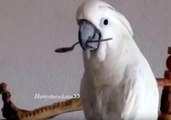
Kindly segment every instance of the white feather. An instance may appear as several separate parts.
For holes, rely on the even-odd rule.
[[[85,69],[81,84],[80,92],[83,103],[85,116],[87,120],[146,120],[144,119],[153,120],[157,120],[158,114],[158,105],[159,95],[157,85],[155,78],[147,61],[137,46],[132,37],[133,33],[132,29],[129,23],[125,17],[120,13],[116,11],[113,7],[104,2],[97,0],[88,0],[80,6],[77,12],[76,16],[77,20],[84,19],[88,20],[93,24],[100,30],[102,35],[102,39],[109,38],[113,40],[101,43],[99,49],[95,52],[87,51],[83,52],[84,65]],[[109,23],[107,26],[103,26],[101,22],[104,18],[108,19]]]

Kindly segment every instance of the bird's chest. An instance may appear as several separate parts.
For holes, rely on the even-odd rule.
[[[93,67],[92,67],[85,72],[86,79],[84,82],[83,86],[87,86],[88,87],[83,87],[84,94],[82,94],[82,96],[86,103],[85,112],[89,116],[95,120],[113,120],[113,118],[116,118],[118,120],[119,120],[120,114],[122,110],[121,110],[123,107],[123,90],[122,86],[119,86],[120,82],[122,79],[122,75],[120,75],[124,72],[119,72],[116,70],[113,69],[116,67],[103,67],[105,66],[102,67],[97,69],[93,69]],[[112,71],[116,71],[117,72],[112,72]]]
[[[119,113],[120,115],[121,108],[123,108],[122,104],[123,100],[123,94],[121,88],[117,88],[113,87],[112,83],[108,83],[96,81],[98,83],[94,84],[93,82],[93,91],[87,95],[88,97],[91,93],[92,98],[88,99],[89,103],[88,103],[90,107],[89,109],[93,110],[91,112],[96,116],[95,120],[110,120],[111,117],[113,119],[114,116],[119,118]],[[108,81],[106,80],[102,80],[98,79],[98,80],[103,81]]]

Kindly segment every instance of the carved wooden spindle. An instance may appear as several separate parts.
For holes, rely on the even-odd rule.
[[[7,118],[7,120],[14,119],[18,120],[18,116],[15,114],[17,113],[15,109],[15,107],[11,101],[10,99],[11,95],[9,91],[6,90],[6,86],[8,86],[4,83],[1,83],[0,86],[0,94],[2,94],[2,99],[4,104],[2,109],[2,113],[5,118]]]
[[[171,120],[171,86],[165,86],[163,89],[161,99],[161,107],[160,105],[161,114],[159,118],[159,120]],[[166,62],[166,65],[168,70],[166,70],[164,75],[165,79],[170,80],[171,82],[171,46],[170,48],[169,46],[168,51],[169,56]]]

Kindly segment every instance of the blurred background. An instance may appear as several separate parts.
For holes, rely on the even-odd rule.
[[[78,40],[77,37],[78,27],[75,18],[75,14],[78,7],[85,0],[0,0],[0,82],[4,82],[7,83],[8,87],[12,94],[12,100],[18,107],[29,110],[63,100],[64,99],[35,99],[35,94],[56,95],[60,96],[63,95],[69,95],[78,94],[79,92],[80,81],[83,73],[83,65],[81,51],[80,47],[76,47],[74,51],[63,54],[57,54],[53,51],[57,48],[65,46],[69,46]],[[165,64],[167,56],[167,47],[171,45],[171,40],[170,36],[171,32],[171,17],[170,13],[171,9],[171,1],[169,0],[165,1],[161,0],[104,0],[114,6],[117,10],[125,15],[130,22],[134,31],[134,39],[149,62],[156,77],[163,77],[164,70],[166,69]],[[82,111],[61,115],[55,119],[62,120],[68,119],[73,120],[79,120],[84,119]],[[0,109],[3,105],[1,99],[0,101]],[[0,119],[4,118],[0,113]]]

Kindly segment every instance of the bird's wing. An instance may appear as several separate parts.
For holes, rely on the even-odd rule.
[[[129,75],[127,76],[128,78],[127,82],[124,85],[124,107],[122,111],[122,118],[125,120],[129,119],[133,120],[140,119],[153,119],[153,120],[157,118],[158,104],[158,98],[159,100],[157,85],[156,81],[150,68],[145,66],[142,66],[135,69],[130,73],[128,73]],[[129,69],[128,71],[130,72]],[[129,76],[130,74],[130,78]]]

